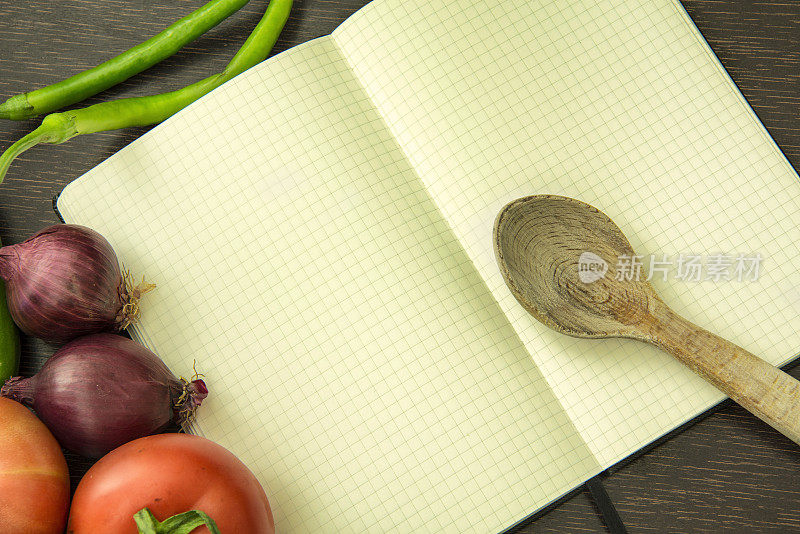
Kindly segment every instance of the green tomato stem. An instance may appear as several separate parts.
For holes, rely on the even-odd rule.
[[[205,525],[212,534],[221,534],[216,524],[208,515],[203,512],[198,510],[194,510],[175,515],[160,523],[148,508],[144,508],[132,516],[133,517],[140,534],[189,534],[195,529]]]
[[[174,54],[184,46],[196,39],[245,5],[250,0],[212,0],[203,6],[177,21],[158,34],[111,59],[97,66],[54,84],[22,94],[14,95],[0,105],[0,118],[21,120],[62,108],[83,100],[123,81]]]

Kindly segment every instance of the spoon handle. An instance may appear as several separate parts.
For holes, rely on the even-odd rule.
[[[731,342],[701,328],[683,318],[665,306],[653,315],[657,320],[652,336],[653,343],[671,354],[743,407],[795,442],[800,444],[800,382],[779,369]]]

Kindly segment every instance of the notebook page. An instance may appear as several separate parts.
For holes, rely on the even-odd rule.
[[[800,279],[795,266],[800,255],[800,182],[717,61],[678,2],[670,0],[543,1],[509,0],[502,2],[413,0],[372,4],[334,32],[335,39],[467,251],[600,463],[608,466],[722,399],[723,395],[659,350],[629,340],[578,340],[548,330],[529,316],[508,291],[496,265],[491,238],[494,217],[507,202],[532,193],[570,195],[599,207],[620,226],[638,253],[674,262],[664,282],[658,273],[653,283],[666,302],[698,324],[779,365],[800,351]],[[700,255],[706,264],[716,255],[732,259],[739,253],[748,258],[760,254],[763,260],[757,281],[677,280],[677,255]]]
[[[143,301],[142,321],[135,332],[177,373],[190,374],[194,359],[212,391],[199,412],[200,433],[230,449],[259,475],[274,508],[278,532],[493,532],[510,526],[596,473],[599,467],[377,113],[329,38],[322,38],[272,58],[179,113],[67,187],[57,203],[65,219],[93,227],[108,237],[127,268],[159,284]]]

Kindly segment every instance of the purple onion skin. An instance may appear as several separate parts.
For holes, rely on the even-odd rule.
[[[35,376],[25,379],[12,377],[0,390],[0,395],[11,398],[32,407],[63,447],[90,458],[96,458],[129,441],[164,430],[170,423],[183,424],[187,416],[208,394],[202,379],[187,384],[177,379],[159,357],[143,346],[123,336],[111,334],[95,334],[76,339],[57,351]],[[184,390],[188,393],[181,398]]]
[[[119,330],[121,312],[127,297],[117,257],[109,242],[94,230],[78,225],[57,224],[47,228],[21,243],[0,248],[0,276],[5,280],[9,310],[15,322],[25,333],[55,343],[62,343],[86,334]]]

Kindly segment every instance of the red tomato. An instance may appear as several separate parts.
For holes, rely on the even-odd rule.
[[[42,422],[37,419],[28,409],[16,402],[6,398],[0,398],[0,525],[4,534],[62,534],[66,522],[70,490],[67,464],[59,444]]]
[[[173,433],[149,436],[132,441],[113,450],[93,465],[80,482],[73,498],[67,530],[68,534],[97,534],[103,532],[118,534],[137,534],[138,530],[133,519],[135,513],[146,506],[160,522],[171,516],[191,510],[202,510],[215,521],[222,534],[274,534],[274,521],[265,492],[251,471],[229,451],[209,440],[197,436]],[[192,530],[192,534],[208,534],[209,530],[205,526]]]

